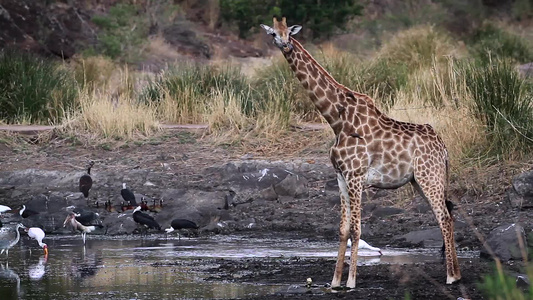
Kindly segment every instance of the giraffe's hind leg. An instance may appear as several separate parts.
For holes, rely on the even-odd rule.
[[[413,185],[430,204],[435,215],[442,232],[445,247],[445,251],[447,272],[447,278],[446,283],[450,284],[461,279],[460,270],[455,247],[454,234],[454,227],[452,217],[446,206],[445,198],[446,176],[446,169],[443,163],[441,168],[437,168],[438,164],[436,162],[431,170],[426,166],[427,163],[415,166],[415,173]]]

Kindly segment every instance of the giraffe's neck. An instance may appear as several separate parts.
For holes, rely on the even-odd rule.
[[[339,98],[339,93],[351,91],[339,83],[309,54],[298,41],[291,37],[293,48],[292,52],[286,53],[284,51],[284,55],[299,81],[307,91],[309,96],[321,114],[327,121],[336,134],[340,129],[342,121],[336,107],[342,102]]]

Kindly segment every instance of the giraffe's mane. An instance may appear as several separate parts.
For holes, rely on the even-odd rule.
[[[352,90],[340,83],[319,63],[314,58],[298,41],[291,36],[291,40],[294,46],[300,50],[305,57],[310,60],[318,67],[319,71],[329,82],[348,93],[350,93],[357,97],[357,98],[362,99],[368,103],[374,105],[374,100],[369,96],[365,94],[356,92]]]

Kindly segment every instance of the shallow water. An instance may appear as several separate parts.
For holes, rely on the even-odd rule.
[[[0,258],[0,299],[120,299],[233,298],[270,294],[288,287],[291,283],[284,285],[265,285],[225,282],[204,281],[203,279],[210,276],[207,270],[215,265],[207,259],[216,258],[236,259],[243,258],[311,257],[336,258],[338,243],[278,238],[258,239],[239,236],[220,236],[196,239],[183,238],[179,240],[173,237],[168,239],[131,237],[111,238],[90,237],[84,247],[79,236],[60,236],[44,239],[49,247],[49,256],[45,258],[42,251],[33,240],[23,237],[19,243],[10,250],[8,260],[3,254]],[[368,264],[423,263],[442,259],[438,251],[409,251],[385,248],[381,257],[376,256],[377,253],[360,250],[358,264],[363,265]],[[476,253],[460,253],[460,259],[472,259]]]

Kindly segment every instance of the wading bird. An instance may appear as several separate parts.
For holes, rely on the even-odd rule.
[[[32,227],[30,228],[26,228],[24,229],[27,233],[29,237],[34,239],[38,242],[39,246],[43,249],[45,256],[48,255],[48,248],[47,244],[43,243],[42,240],[43,240],[45,236],[45,232],[40,228],[36,227]]]
[[[198,229],[199,227],[197,224],[192,221],[185,219],[181,219],[175,218],[177,219],[172,220],[171,225],[172,226],[166,229],[165,230],[167,234],[176,230],[178,231],[178,237],[180,241],[180,236],[179,231],[182,229]]]
[[[161,227],[153,217],[147,214],[140,211],[141,210],[141,206],[139,206],[134,209],[133,214],[133,218],[135,222],[141,225],[144,227],[161,230]]]
[[[95,230],[97,226],[85,226],[76,220],[76,216],[74,212],[71,212],[67,217],[64,222],[64,226],[65,228],[67,224],[71,224],[72,228],[80,232],[81,232],[83,242],[84,246],[86,242],[86,234],[91,232]]]
[[[79,191],[82,192],[85,198],[88,199],[90,189],[92,188],[93,182],[90,172],[94,164],[94,161],[90,160],[87,166],[87,173],[81,176],[79,180]]]
[[[131,206],[135,206],[137,205],[134,193],[126,187],[126,183],[122,183],[123,187],[121,190],[121,195],[127,205]]]
[[[20,239],[20,235],[19,228],[25,228],[24,224],[19,223],[14,226],[3,226],[0,230],[0,254],[4,254],[4,250],[6,252],[6,256],[8,256],[9,249],[13,247],[16,243],[17,244]]]

